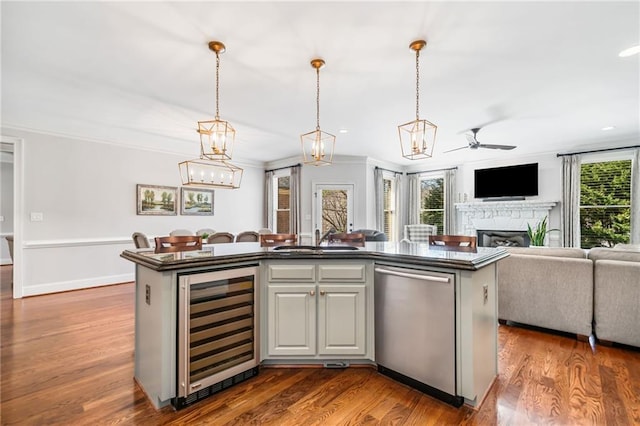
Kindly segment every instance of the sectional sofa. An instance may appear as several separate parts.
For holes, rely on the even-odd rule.
[[[614,248],[601,248],[586,250],[575,248],[535,248],[513,247],[507,248],[511,255],[498,263],[498,316],[501,322],[511,321],[576,334],[580,339],[594,334],[601,341],[621,343],[640,347],[640,246],[622,246]]]

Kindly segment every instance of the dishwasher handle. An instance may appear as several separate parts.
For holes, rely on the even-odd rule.
[[[380,268],[375,268],[375,272],[379,273],[409,278],[428,281],[444,283],[449,283],[450,279],[449,277],[436,276],[419,274],[415,274],[386,269]]]

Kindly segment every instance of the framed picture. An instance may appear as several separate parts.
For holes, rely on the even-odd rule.
[[[183,187],[181,189],[181,215],[214,215],[214,191],[212,190],[187,188]]]
[[[137,184],[137,215],[177,215],[177,208],[178,196],[177,187]]]

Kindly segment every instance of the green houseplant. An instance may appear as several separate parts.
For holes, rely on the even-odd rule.
[[[547,218],[546,216],[533,228],[529,225],[531,224],[527,224],[527,233],[530,240],[530,246],[544,246],[544,241],[547,233],[554,231],[560,231],[557,229],[551,229],[547,230]]]

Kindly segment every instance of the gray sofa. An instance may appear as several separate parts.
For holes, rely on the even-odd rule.
[[[575,334],[585,338],[592,334],[593,302],[593,262],[587,258],[584,250],[576,248],[538,248],[508,247],[510,256],[498,262],[498,317],[502,322],[511,321]]]
[[[601,248],[591,249],[588,256],[594,265],[594,331],[598,339],[602,341],[615,342],[640,347],[640,247],[636,248],[629,245],[620,245],[613,249]]]

